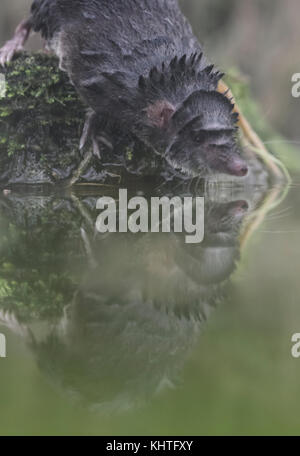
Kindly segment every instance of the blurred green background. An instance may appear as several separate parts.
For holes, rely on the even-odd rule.
[[[293,359],[290,354],[292,333],[300,332],[300,208],[299,175],[293,175],[293,183],[288,198],[264,221],[244,252],[229,297],[210,318],[175,388],[161,394],[140,410],[132,410],[125,414],[104,415],[90,412],[73,404],[49,384],[38,368],[31,352],[13,334],[8,332],[8,358],[1,361],[0,402],[0,434],[167,435],[300,434],[300,360]],[[264,119],[279,133],[294,142],[300,141],[299,121],[300,101],[291,97],[291,75],[300,71],[299,53],[300,31],[299,24],[300,0],[182,0],[183,9],[192,22],[195,31],[205,46],[207,55],[222,69],[237,68],[248,79],[254,97],[259,103]],[[19,20],[26,16],[31,0],[2,0],[0,8],[0,41],[8,40]],[[29,48],[37,48],[41,45],[38,37],[30,39]]]

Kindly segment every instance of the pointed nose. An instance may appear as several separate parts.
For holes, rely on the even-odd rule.
[[[228,169],[230,173],[231,174],[239,177],[243,177],[247,175],[248,173],[248,167],[246,163],[243,159],[235,157],[228,165]]]
[[[239,176],[243,177],[247,175],[248,173],[248,168],[246,164],[244,164],[237,168],[237,170],[236,175]]]
[[[240,200],[233,202],[230,206],[230,208],[228,212],[231,215],[235,217],[242,217],[248,212],[249,208],[249,204],[244,200]]]

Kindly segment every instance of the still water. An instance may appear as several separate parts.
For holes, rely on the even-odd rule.
[[[181,234],[143,234],[121,233],[102,235],[95,230],[97,200],[101,195],[114,196],[118,192],[112,188],[87,189],[65,194],[50,194],[40,191],[14,191],[0,199],[0,332],[6,337],[7,358],[0,358],[0,434],[139,435],[272,434],[296,434],[300,428],[300,361],[291,356],[291,336],[300,330],[300,177],[296,176],[288,189],[234,186],[214,184],[201,189],[189,188],[181,192],[205,197],[205,239],[200,245],[188,245]],[[131,195],[141,194],[140,188],[131,189]]]

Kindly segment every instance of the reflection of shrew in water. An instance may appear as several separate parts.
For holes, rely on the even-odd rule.
[[[229,277],[234,272],[239,256],[239,234],[242,222],[248,211],[248,204],[243,200],[229,203],[208,203],[206,207],[206,235],[203,243],[192,247],[185,243],[182,235],[113,235],[89,242],[87,233],[83,230],[83,238],[90,261],[90,267],[72,301],[65,309],[65,315],[59,323],[53,327],[47,337],[41,340],[28,328],[21,325],[12,317],[1,315],[10,327],[24,336],[37,357],[41,367],[54,382],[60,385],[65,393],[72,393],[92,405],[111,409],[124,409],[142,402],[167,385],[172,385],[196,341],[203,324],[216,304],[223,299]]]

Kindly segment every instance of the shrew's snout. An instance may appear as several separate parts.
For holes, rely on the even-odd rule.
[[[248,167],[246,163],[242,158],[238,157],[234,157],[233,159],[228,162],[228,172],[232,175],[240,177],[245,177],[248,173]]]

